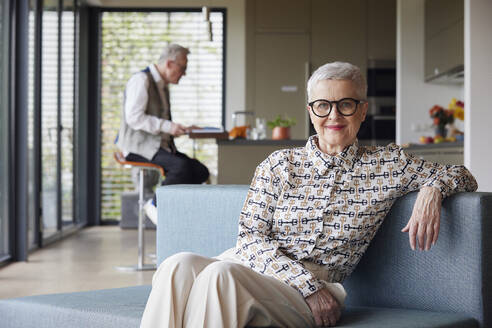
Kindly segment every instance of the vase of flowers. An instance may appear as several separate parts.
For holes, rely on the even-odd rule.
[[[459,122],[456,120],[463,121],[464,121],[464,104],[462,101],[455,99],[457,98],[452,98],[451,102],[449,103],[448,108],[453,111],[453,115],[455,119],[455,122]],[[457,128],[454,124],[450,124],[449,129],[449,136],[447,137],[453,138],[456,140],[463,141],[464,139],[464,133]]]
[[[433,120],[433,125],[435,126],[436,136],[441,136],[439,137],[445,138],[447,133],[446,126],[448,124],[452,124],[454,121],[454,111],[449,109],[445,109],[438,105],[434,105],[429,111],[430,116]]]

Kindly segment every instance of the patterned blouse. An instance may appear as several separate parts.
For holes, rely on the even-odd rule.
[[[285,282],[296,289],[306,298],[324,287],[325,281],[317,279],[314,274],[305,268],[304,262],[308,261],[324,267],[328,272],[328,282],[341,282],[352,272],[367,248],[394,202],[401,196],[424,186],[432,186],[440,189],[443,198],[460,191],[475,191],[477,187],[475,179],[464,166],[444,165],[428,162],[405,153],[399,145],[359,147],[357,141],[333,157],[320,151],[317,136],[311,136],[305,147],[275,151],[258,166],[239,218],[239,230],[236,253],[243,263],[257,272],[268,275]]]

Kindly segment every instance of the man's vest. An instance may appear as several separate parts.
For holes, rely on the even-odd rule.
[[[172,135],[162,132],[156,135],[140,130],[134,130],[126,123],[125,114],[126,90],[125,91],[125,98],[123,104],[123,108],[120,128],[117,143],[117,147],[122,151],[136,154],[142,156],[150,161],[158,151],[159,147],[163,148],[168,151],[175,153],[176,149]],[[145,114],[159,117],[166,120],[171,120],[169,97],[169,91],[167,88],[163,91],[166,97],[164,103],[161,99],[157,85],[152,76],[149,67],[142,71],[146,74],[148,82],[148,102],[145,110]]]

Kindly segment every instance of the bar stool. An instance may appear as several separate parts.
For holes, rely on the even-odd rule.
[[[144,170],[157,170],[160,174],[160,182],[165,176],[164,169],[160,166],[155,164],[142,162],[137,162],[127,161],[121,152],[118,151],[114,153],[114,159],[120,164],[127,168],[135,167],[139,169],[139,185],[138,189],[139,195],[138,207],[139,205],[138,216],[138,260],[136,265],[130,266],[118,266],[117,269],[123,271],[139,271],[156,270],[156,264],[144,264],[144,250],[145,246],[144,241],[144,230],[145,226],[144,219],[145,215],[144,214]]]

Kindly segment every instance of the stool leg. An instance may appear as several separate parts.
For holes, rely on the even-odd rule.
[[[140,168],[139,173],[139,205],[138,228],[138,261],[137,266],[138,270],[142,270],[143,266],[144,242],[144,219],[143,221],[144,215],[144,200],[143,196],[144,192],[144,170]]]
[[[145,245],[144,232],[145,225],[144,220],[145,215],[144,210],[144,169],[140,167],[139,172],[139,183],[138,218],[138,257],[136,266],[121,266],[117,267],[118,270],[125,271],[138,271],[155,270],[156,266],[151,264],[149,265],[144,265],[144,249]]]

